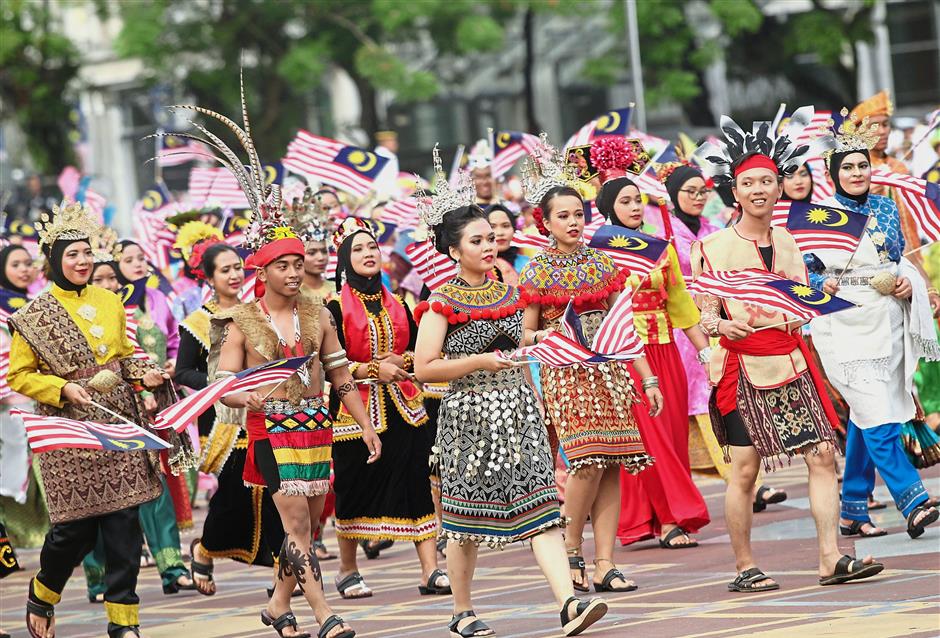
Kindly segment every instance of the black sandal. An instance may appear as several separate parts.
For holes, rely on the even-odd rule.
[[[296,631],[299,629],[295,615],[290,611],[286,612],[275,619],[264,609],[261,613],[261,621],[264,626],[272,626],[275,631],[283,638],[288,638],[283,636],[283,629],[289,626]],[[311,634],[304,632],[289,638],[311,638]]]
[[[613,592],[618,593],[634,591],[638,589],[637,584],[628,584],[624,587],[620,588],[611,587],[611,583],[615,580],[620,579],[626,583],[629,581],[622,572],[617,568],[613,568],[606,573],[601,583],[593,583],[594,588],[597,593]]]
[[[390,548],[393,546],[394,542],[390,540],[381,540],[374,544],[368,540],[362,540],[359,544],[362,549],[363,549],[367,559],[371,560],[376,559],[380,556],[380,552]]]
[[[194,586],[199,593],[206,596],[213,596],[217,591],[204,591],[200,588],[198,582],[207,586],[215,583],[213,575],[214,565],[198,562],[195,557],[196,556],[195,547],[201,542],[201,538],[197,538],[192,541],[190,546],[191,566],[191,574]],[[195,576],[198,575],[204,577],[200,580]]]
[[[439,569],[435,569],[429,577],[426,585],[422,585],[418,587],[420,595],[449,595],[452,593],[450,585],[440,586],[435,583],[439,578],[447,576],[446,573]]]
[[[778,590],[781,586],[775,582],[771,584],[758,587],[758,583],[771,579],[766,575],[757,567],[753,567],[742,572],[727,586],[730,592],[748,593]]]
[[[927,526],[937,521],[940,516],[940,511],[925,504],[922,504],[914,508],[908,517],[907,534],[914,540],[923,534]],[[918,523],[914,523],[918,515],[923,512],[929,512]]]
[[[337,626],[345,624],[343,620],[340,616],[334,614],[327,618],[325,622],[321,626],[317,634],[318,638],[325,638],[329,633],[333,629]],[[333,637],[334,638],[354,638],[356,631],[349,629]]]
[[[884,536],[888,534],[887,530],[882,529],[878,532],[867,532],[863,530],[863,526],[867,524],[877,529],[871,520],[861,521],[855,520],[848,526],[840,525],[840,534],[843,536],[853,536],[857,535],[863,538],[871,538]]]
[[[446,553],[447,541],[446,537],[442,537],[437,538],[436,544],[436,548],[438,553],[442,556],[446,558]]]
[[[464,619],[470,617],[476,617],[473,610],[467,610],[453,616],[448,626],[451,638],[482,638],[485,636],[495,635],[492,629],[482,621],[477,619],[469,623],[462,629],[458,629],[459,622]],[[477,632],[482,632],[489,631],[490,633],[477,636]]]
[[[680,527],[676,527],[666,535],[664,539],[659,539],[659,543],[661,548],[674,550],[697,547],[698,543],[692,539],[685,530]],[[674,544],[671,542],[680,536],[684,536],[691,542],[684,544]]]
[[[55,615],[53,606],[43,602],[33,600],[29,597],[26,602],[26,624],[30,638],[42,638],[42,636],[34,632],[30,623],[30,616],[39,616],[46,618],[46,624],[43,630],[43,636],[51,624]]]
[[[573,596],[564,602],[560,615],[563,631],[566,636],[574,636],[581,633],[602,618],[608,611],[608,604],[602,598],[593,598],[584,602]],[[572,601],[577,601],[576,614],[573,618],[569,616],[568,607]]]
[[[343,599],[355,599],[373,597],[373,592],[365,585],[365,581],[359,572],[354,572],[335,582],[337,590]],[[346,592],[357,585],[361,585],[367,592],[359,595],[347,595]]]
[[[783,490],[778,489],[763,485],[757,490],[752,508],[753,513],[763,512],[769,504],[774,504],[784,502],[788,497],[787,493]],[[775,492],[766,499],[764,495],[771,491]]]
[[[818,583],[822,586],[842,584],[849,581],[867,578],[875,575],[883,571],[884,567],[883,563],[875,562],[867,564],[848,555],[844,555],[839,559],[831,576],[820,578]]]
[[[322,556],[318,553],[316,558],[320,561],[336,559],[336,555],[332,554],[328,549],[325,544],[322,540],[318,540],[313,542],[313,548],[314,552],[323,552],[324,555]]]
[[[109,622],[107,632],[109,638],[124,638],[131,635],[135,636],[136,638],[140,638],[140,631],[138,625],[130,626],[117,625]]]
[[[590,591],[590,587],[581,584],[586,578],[586,568],[584,558],[578,555],[569,555],[568,560],[570,569],[580,569],[581,582],[576,581],[572,578],[572,582],[574,590],[580,592],[585,593]]]

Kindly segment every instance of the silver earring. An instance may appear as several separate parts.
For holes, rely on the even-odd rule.
[[[556,248],[557,246],[557,241],[554,235],[552,233],[549,237],[549,244],[551,248]]]
[[[462,270],[461,263],[458,261],[456,261],[455,266],[456,272],[458,276],[461,274]]]
[[[341,282],[341,286],[346,285],[347,279],[347,275],[345,271],[343,271],[340,276]]]

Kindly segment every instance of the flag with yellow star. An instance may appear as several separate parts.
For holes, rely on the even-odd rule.
[[[649,275],[657,266],[662,258],[668,246],[669,242],[635,230],[620,226],[604,225],[599,228],[590,239],[589,246],[596,248],[605,252],[619,267],[628,269],[630,273],[638,276],[642,279]]]
[[[819,250],[845,250],[851,252],[855,250],[868,222],[868,216],[848,210],[797,201],[789,202],[789,208],[775,208],[773,221],[774,225],[785,226],[794,238],[801,251],[807,253]]]

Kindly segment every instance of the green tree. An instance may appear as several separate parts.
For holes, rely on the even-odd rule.
[[[76,77],[78,69],[77,53],[71,41],[52,27],[53,18],[48,2],[21,0],[4,0],[0,5],[0,100],[3,106],[2,117],[13,117],[25,134],[28,150],[37,169],[44,173],[57,173],[65,166],[74,162],[73,145],[69,138],[73,128],[70,122],[71,107],[66,98],[69,83]]]

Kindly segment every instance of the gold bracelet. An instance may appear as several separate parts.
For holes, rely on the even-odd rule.
[[[380,362],[377,360],[373,360],[368,363],[367,369],[367,378],[377,379],[379,376],[379,368]]]
[[[413,371],[414,360],[413,353],[406,352],[402,355],[404,360],[403,369],[406,371]]]
[[[928,296],[931,295],[940,295],[940,292],[938,292],[938,289],[934,287],[927,288],[927,292]]]

